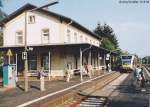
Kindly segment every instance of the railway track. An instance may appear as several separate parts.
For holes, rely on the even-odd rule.
[[[147,65],[143,66],[150,72],[150,66],[145,66]]]
[[[99,97],[91,96],[89,97],[88,97],[81,102],[80,101],[80,105],[79,103],[76,107],[102,107],[106,104],[107,100],[107,98],[103,97]]]
[[[76,87],[70,90],[68,90],[62,93],[54,95],[43,100],[39,101],[35,103],[30,104],[29,107],[38,107],[36,106],[45,107],[103,107],[106,103],[108,99],[108,98],[101,96],[91,96],[91,94],[97,90],[101,89],[102,88],[117,78],[121,75],[119,72],[115,72],[111,73],[96,79],[92,81],[86,83],[81,86]]]

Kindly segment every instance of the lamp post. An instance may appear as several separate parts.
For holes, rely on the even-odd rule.
[[[36,10],[44,8],[50,6],[54,5],[60,2],[56,1],[53,1],[55,2],[52,2],[48,4],[44,5],[40,7],[35,8],[27,11],[25,11],[25,34],[24,32],[25,37],[24,50],[24,52],[23,52],[26,57],[25,56],[24,63],[24,91],[27,92],[28,92],[28,65],[27,54],[28,50],[27,41],[27,12],[29,12],[36,11]]]
[[[83,52],[87,51],[87,50],[91,49],[92,45],[89,45],[91,46],[82,50],[80,47],[80,80],[82,83],[83,79],[83,71],[82,62]]]

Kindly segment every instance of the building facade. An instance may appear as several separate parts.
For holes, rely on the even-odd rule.
[[[84,63],[89,64],[95,69],[99,69],[100,67],[105,65],[105,54],[109,52],[109,51],[100,47],[101,42],[99,37],[95,34],[86,28],[75,21],[67,17],[51,12],[47,10],[41,9],[34,11],[30,11],[37,7],[31,4],[27,4],[15,12],[14,12],[1,22],[1,26],[3,27],[3,35],[4,33],[3,40],[3,47],[0,48],[0,50],[5,52],[6,54],[9,49],[14,55],[8,58],[7,53],[4,59],[5,59],[5,63],[14,64],[19,75],[23,75],[24,65],[24,61],[22,57],[24,51],[25,45],[27,46],[29,51],[27,52],[28,66],[29,75],[36,75],[40,68],[44,66],[44,70],[50,77],[63,77],[65,74],[65,70],[68,69],[77,70],[81,70]],[[83,56],[80,56],[82,52]]]

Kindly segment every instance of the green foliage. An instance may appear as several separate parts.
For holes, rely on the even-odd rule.
[[[2,10],[3,5],[3,1],[1,0],[0,1],[0,21],[6,17],[7,16],[6,13],[5,14]]]
[[[4,19],[7,15],[0,9],[0,21]]]
[[[4,19],[7,15],[2,11],[3,3],[3,2],[4,1],[0,0],[0,21]],[[0,46],[4,45],[3,44],[3,35],[1,27],[0,29]],[[3,63],[1,57],[2,59],[3,54],[4,53],[0,52],[0,64],[2,64]]]
[[[0,7],[3,7],[2,0],[0,0]]]
[[[3,6],[3,2],[4,1],[0,0],[0,21],[4,19],[7,15],[2,11]],[[3,36],[2,29],[0,29],[0,46],[4,45],[3,44]]]
[[[94,29],[94,33],[95,33],[102,38],[102,42],[101,46],[104,48],[111,50],[117,49],[119,46],[119,44],[116,36],[113,30],[109,25],[105,24],[104,25],[98,24],[95,30]]]
[[[120,57],[118,55],[116,58],[116,61],[112,63],[112,70],[119,70],[122,62]]]
[[[114,50],[115,48],[115,47],[111,41],[107,38],[103,38],[102,44],[101,45],[102,47],[107,49],[110,50]]]

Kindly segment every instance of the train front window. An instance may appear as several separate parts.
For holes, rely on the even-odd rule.
[[[122,56],[122,59],[131,59],[133,57],[131,56]]]
[[[127,65],[131,63],[130,61],[123,61],[123,65]]]

